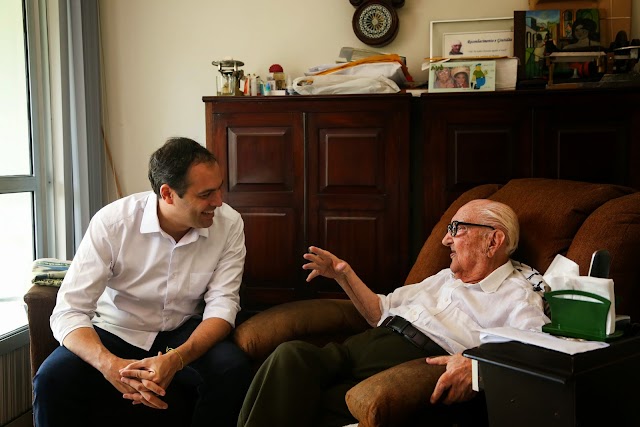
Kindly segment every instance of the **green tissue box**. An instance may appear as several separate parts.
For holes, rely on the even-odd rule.
[[[622,331],[617,331],[607,336],[606,329],[607,317],[611,303],[608,299],[592,293],[578,290],[562,290],[544,293],[551,311],[551,322],[542,327],[543,332],[561,336],[597,341],[608,341],[622,335]],[[576,299],[563,297],[566,296],[582,296],[590,299]]]

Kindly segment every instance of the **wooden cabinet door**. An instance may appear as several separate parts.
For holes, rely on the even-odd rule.
[[[387,293],[401,285],[408,272],[408,160],[408,131],[409,103],[405,100],[383,111],[323,112],[309,113],[307,123],[308,179],[307,186],[309,243],[326,249],[349,262],[362,280],[377,293]],[[334,280],[315,278],[312,284],[317,296],[332,297],[345,296]]]
[[[427,237],[447,207],[465,191],[481,184],[492,183],[504,184],[511,179],[532,176],[532,134],[531,107],[526,101],[512,92],[501,94],[496,92],[484,94],[461,94],[431,95],[422,98],[422,123],[425,129],[424,144],[421,148],[423,157],[422,179],[424,187],[424,231]]]
[[[243,308],[252,310],[300,298],[297,289],[304,280],[301,268],[304,238],[302,234],[304,213],[303,174],[304,139],[302,129],[302,115],[294,113],[251,113],[212,114],[213,123],[210,148],[219,159],[225,178],[225,201],[241,213],[244,221],[247,252],[243,280],[242,300]]]
[[[597,91],[572,91],[560,93],[544,105],[538,106],[535,110],[535,120],[538,130],[535,169],[536,176],[592,182],[636,186],[640,184],[637,171],[640,164],[640,138],[636,129],[640,115],[640,108],[637,103],[638,95],[637,91]],[[626,108],[615,108],[620,105],[626,105]]]

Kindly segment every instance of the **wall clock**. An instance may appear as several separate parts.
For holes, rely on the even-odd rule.
[[[380,47],[389,44],[397,35],[399,27],[399,20],[395,9],[404,6],[404,0],[350,0],[350,3],[357,8],[352,19],[352,25],[355,35],[364,43],[371,46]]]

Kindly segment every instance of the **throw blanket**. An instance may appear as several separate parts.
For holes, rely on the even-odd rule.
[[[34,284],[59,287],[61,284],[72,261],[54,259],[56,258],[42,258],[34,261],[32,265],[32,283]]]

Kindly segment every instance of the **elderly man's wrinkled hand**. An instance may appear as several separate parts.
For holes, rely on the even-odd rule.
[[[439,379],[429,401],[433,404],[440,402],[448,405],[454,403],[467,401],[474,397],[476,393],[472,388],[472,361],[461,354],[456,354],[452,356],[442,356],[427,358],[427,363],[435,365],[446,365],[446,369]]]
[[[306,280],[308,282],[319,275],[331,279],[336,279],[340,276],[346,274],[350,268],[348,263],[338,258],[330,252],[314,246],[311,246],[308,253],[304,254],[303,258],[310,262],[304,264],[302,268],[306,270],[312,270],[309,274]]]

